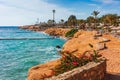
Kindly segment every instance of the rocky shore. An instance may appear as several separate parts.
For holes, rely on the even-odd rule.
[[[54,36],[58,36],[65,37],[66,31],[67,33],[70,29],[57,28],[49,28],[45,30],[44,31],[44,32],[50,35]]]
[[[43,31],[47,29],[47,27],[40,27],[36,25],[37,26],[33,25],[24,25],[26,26],[21,26],[18,28],[23,29],[34,31]]]
[[[120,59],[119,60],[120,52],[120,39],[113,37],[112,35],[104,34],[101,36],[95,37],[96,35],[96,31],[83,31],[79,30],[74,36],[63,45],[62,51],[67,51],[77,56],[77,55],[81,55],[82,54],[87,50],[91,50],[91,49],[88,44],[90,43],[91,44],[95,47],[93,48],[97,50],[103,55],[103,57],[107,58],[107,72],[109,73],[106,78],[106,80],[119,80],[120,78],[118,75],[120,72],[120,61],[119,63]],[[28,80],[36,80],[43,79],[43,78],[52,76],[53,72],[52,72],[51,68],[53,68],[60,63],[59,60],[54,60],[56,61],[52,61],[45,64],[41,64],[33,67],[30,69],[29,68],[28,76]],[[46,29],[44,32],[48,33],[49,35],[60,36],[65,37],[65,34],[68,30],[69,32],[69,29],[55,28],[48,28],[50,29]],[[111,79],[113,76],[113,74],[115,79]]]

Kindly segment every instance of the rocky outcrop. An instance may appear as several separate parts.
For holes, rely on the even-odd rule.
[[[60,36],[65,37],[66,31],[67,33],[70,29],[57,28],[48,28],[50,29],[46,29],[44,32],[50,35],[55,36]]]
[[[102,52],[105,53],[114,54],[115,50],[119,51],[120,54],[120,48],[119,50],[120,44],[120,40],[110,35],[106,35],[104,34],[101,36],[97,36],[97,38],[94,38],[94,37],[96,33],[95,31],[90,32],[88,31],[78,31],[74,36],[74,37],[67,41],[63,46],[62,50],[63,52],[65,51],[73,54],[77,56],[77,55],[82,54],[87,50],[92,50],[92,48],[88,45],[91,44],[94,46],[94,49],[99,50],[102,55],[101,51]],[[30,69],[29,68],[28,80],[40,80],[46,77],[49,77],[53,75],[54,73],[51,69],[55,67],[55,66],[59,64],[59,60],[51,62],[49,62],[45,64],[43,64],[33,67]],[[70,30],[69,29],[55,28],[51,28],[46,30],[45,31],[45,32],[51,35],[59,36],[63,36],[64,37],[66,32]],[[109,71],[109,70],[112,65],[106,64],[110,66],[108,67],[109,69],[106,70]],[[111,51],[108,51],[111,49],[112,50],[112,53],[110,53]],[[115,61],[111,59],[113,58],[109,58],[112,60],[109,61]],[[118,66],[117,64],[116,66]],[[115,63],[114,64],[115,66]]]
[[[106,45],[104,45],[106,42],[106,40],[109,40],[107,39],[106,38],[104,42],[104,39],[101,37],[96,38],[98,39],[94,39],[94,35],[97,33],[95,31],[91,32],[84,31],[80,31],[76,33],[73,38],[67,41],[63,46],[62,52],[63,50],[63,52],[66,51],[64,52],[69,51],[71,53],[76,54],[74,55],[83,54],[87,49],[89,51],[93,49],[88,45],[91,44],[93,45],[95,50],[99,50],[104,49]],[[104,43],[101,43],[102,42]]]
[[[54,60],[56,61],[51,61],[45,64],[41,64],[33,67],[29,69],[28,76],[27,80],[43,80],[44,78],[51,77],[54,73],[52,69],[56,67],[55,66],[59,65],[60,63],[60,61],[58,60]]]
[[[25,26],[20,26],[19,28],[28,30],[35,31],[42,31],[46,29],[48,27],[43,27],[39,26],[35,25],[37,26],[33,25],[27,25]]]

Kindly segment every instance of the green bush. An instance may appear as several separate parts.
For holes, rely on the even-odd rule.
[[[57,66],[53,69],[52,69],[54,73],[54,75],[58,75],[71,70],[75,68],[83,66],[88,63],[94,61],[94,62],[98,62],[102,60],[103,59],[99,59],[99,57],[101,57],[100,53],[99,55],[97,51],[93,49],[92,54],[90,50],[90,52],[88,51],[85,52],[81,55],[77,57],[75,56],[71,53],[67,52],[60,52],[60,53],[62,56],[61,60],[60,58],[61,62],[60,65]],[[91,44],[88,45],[92,48],[93,48],[93,45]]]
[[[73,37],[76,32],[78,32],[78,29],[72,29],[66,33],[65,36],[68,37]]]

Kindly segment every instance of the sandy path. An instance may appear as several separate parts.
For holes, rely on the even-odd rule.
[[[102,56],[107,58],[107,72],[105,80],[120,80],[120,49],[118,48],[114,48],[116,49],[109,49],[101,51],[101,53],[104,55]]]

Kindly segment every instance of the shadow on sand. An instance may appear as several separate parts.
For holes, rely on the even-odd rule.
[[[120,80],[120,73],[107,73],[105,76],[105,80]]]

